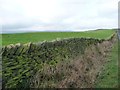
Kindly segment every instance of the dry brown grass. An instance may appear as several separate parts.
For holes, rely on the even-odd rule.
[[[112,41],[105,41],[102,43],[97,43],[96,45],[92,45],[87,48],[86,49],[83,55],[78,56],[74,59],[70,60],[65,60],[61,61],[57,64],[53,66],[51,66],[47,64],[45,64],[43,69],[37,72],[31,80],[31,87],[34,88],[71,88],[69,87],[76,88],[91,88],[93,87],[97,77],[99,76],[101,70],[104,66],[104,63],[107,62],[106,59],[111,49],[114,42],[114,40],[110,40]]]

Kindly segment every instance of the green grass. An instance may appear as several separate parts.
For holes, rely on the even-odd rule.
[[[0,33],[0,46],[2,46],[2,35]]]
[[[104,69],[104,71],[102,71],[100,77],[99,77],[97,82],[96,85],[97,88],[115,88],[116,87],[117,89],[118,83],[118,43],[116,43],[113,48],[111,54],[110,52],[110,57],[108,58],[109,62],[106,63]]]
[[[43,32],[27,33],[11,34],[2,34],[2,42],[0,39],[0,43],[2,43],[2,45],[6,45],[20,43],[36,42],[40,42],[46,40],[46,41],[50,41],[55,39],[57,38],[61,38],[76,37],[87,37],[98,38],[102,39],[100,38],[104,39],[102,38],[108,38],[111,34],[115,32],[115,30],[111,30],[113,29],[109,30],[101,30],[95,31],[79,32]]]

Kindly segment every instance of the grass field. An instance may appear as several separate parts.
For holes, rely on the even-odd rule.
[[[87,37],[98,38],[102,39],[100,38],[106,38],[110,37],[111,34],[115,32],[116,31],[111,29],[109,30],[100,30],[94,31],[78,32],[43,32],[27,33],[11,34],[2,34],[2,40],[0,40],[0,43],[2,43],[2,45],[6,45],[20,43],[36,42],[40,42],[45,40],[49,41],[53,40],[57,38],[61,38],[76,37]]]

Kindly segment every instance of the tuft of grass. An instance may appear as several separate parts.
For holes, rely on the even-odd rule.
[[[45,41],[49,41],[59,38],[64,39],[62,38],[77,37],[89,37],[103,39],[110,37],[111,35],[112,34],[116,31],[112,29],[109,30],[96,30],[92,31],[80,32],[42,32],[26,33],[10,34],[2,34],[2,39],[0,40],[0,44],[1,42],[3,46],[6,45],[19,43],[23,43],[24,45],[24,43],[33,42],[41,42],[47,40]]]
[[[118,86],[118,43],[116,43],[112,49],[112,52],[111,50],[110,55],[108,59],[108,62],[106,63],[104,68],[97,80],[97,83],[95,85],[96,88],[117,88]]]

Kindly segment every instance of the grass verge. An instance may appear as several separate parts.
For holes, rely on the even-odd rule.
[[[118,86],[118,43],[114,43],[116,44],[113,46],[111,53],[110,51],[110,57],[109,55],[108,60],[105,65],[103,69],[103,70],[98,78],[96,83],[95,86],[97,88],[117,88]]]

